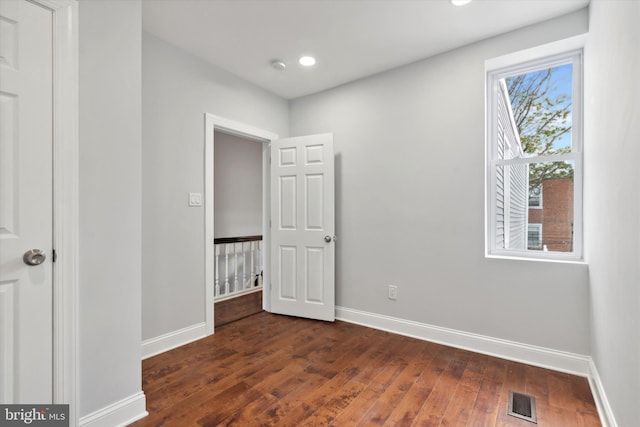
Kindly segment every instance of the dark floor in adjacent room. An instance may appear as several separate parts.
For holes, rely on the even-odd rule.
[[[219,301],[215,303],[214,316],[214,324],[216,329],[227,324],[258,313],[262,311],[262,304],[263,293],[261,289],[260,291],[248,293],[237,297]]]

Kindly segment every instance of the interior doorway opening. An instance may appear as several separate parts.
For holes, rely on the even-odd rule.
[[[262,231],[262,220],[264,215],[263,198],[263,167],[262,162],[263,142],[249,139],[245,137],[214,130],[214,319],[214,328],[249,316],[263,310],[263,273],[262,254],[264,250]]]
[[[269,223],[270,189],[269,162],[271,141],[278,139],[278,135],[243,123],[230,120],[209,114],[205,114],[205,304],[207,335],[214,332],[214,303],[217,287],[225,289],[226,281],[230,281],[227,289],[231,290],[231,282],[234,289],[245,288],[250,296],[256,280],[260,281],[263,289],[260,310],[270,310],[269,294],[269,250],[270,234]],[[232,253],[234,264],[225,264],[228,276],[221,276],[222,270],[220,263],[223,258],[227,263],[226,256],[221,259],[222,249],[216,249],[215,241],[224,237],[244,237],[248,242],[236,242],[238,251]],[[237,158],[224,164],[216,163],[215,153],[217,143],[221,141],[218,153],[230,153],[234,156],[245,154],[247,158],[243,160]],[[243,254],[242,244],[248,250],[241,262],[235,262],[236,253]],[[237,179],[236,186],[232,185],[226,188],[225,176],[229,179]],[[233,187],[247,194],[231,194]],[[222,169],[223,174],[216,179],[216,168]],[[254,260],[253,274],[251,270],[251,258]],[[236,236],[223,236],[228,233],[237,234]],[[259,169],[256,160],[262,161]],[[261,186],[261,192],[257,191],[256,186]],[[218,210],[216,207],[219,202],[222,206]],[[219,263],[216,270],[216,259]],[[258,228],[261,232],[255,233]],[[218,198],[216,192],[220,193]]]
[[[335,215],[333,134],[329,133],[280,139],[275,134],[237,122],[206,114],[205,122],[205,314],[207,335],[214,333],[215,243],[215,167],[214,156],[216,131],[262,142],[262,240],[264,249],[261,253],[263,285],[263,310],[282,314],[329,321],[335,320]]]

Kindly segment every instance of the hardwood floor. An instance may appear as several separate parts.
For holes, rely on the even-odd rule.
[[[220,301],[215,303],[214,316],[214,324],[216,328],[251,315],[256,314],[262,311],[262,291],[258,291],[227,300]]]
[[[600,422],[586,379],[397,335],[339,321],[329,323],[275,315],[262,312],[216,329],[214,335],[143,361],[143,384],[149,416],[132,425],[137,427],[152,426],[419,426],[533,426],[535,424],[506,415],[509,389],[534,396],[537,402],[538,426],[599,426]]]

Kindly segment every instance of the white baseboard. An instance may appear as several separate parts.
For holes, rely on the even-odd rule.
[[[618,427],[611,407],[608,400],[595,364],[590,357],[589,366],[590,364],[590,371],[589,382],[591,389],[600,418],[603,427]]]
[[[588,356],[580,355],[506,340],[465,332],[367,312],[341,307],[336,307],[336,318],[348,322],[411,337],[501,358],[585,377],[589,377],[591,372]]]
[[[120,401],[80,418],[79,423],[79,427],[115,427],[126,426],[148,415],[146,408],[146,399],[144,393],[141,391],[133,395]]]
[[[203,322],[153,338],[146,340],[142,342],[142,358],[143,360],[156,355],[208,336],[207,335],[206,324],[207,323]]]

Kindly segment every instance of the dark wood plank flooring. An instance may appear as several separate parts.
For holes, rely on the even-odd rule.
[[[143,387],[147,400],[148,417],[135,423],[134,427],[155,426],[405,426],[515,426],[530,427],[535,424],[506,415],[509,389],[531,395],[537,399],[538,426],[601,426],[587,380],[583,378],[440,345],[338,321],[331,323],[275,315],[262,312],[216,329],[214,335],[143,361]]]
[[[227,300],[220,301],[215,303],[214,312],[214,324],[216,328],[227,324],[234,321],[239,320],[262,311],[262,291],[258,291],[243,295]]]

